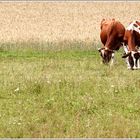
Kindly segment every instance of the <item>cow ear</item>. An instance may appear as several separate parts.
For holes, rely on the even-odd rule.
[[[130,51],[129,53],[124,53],[122,57],[123,58],[125,58],[129,56],[130,55]]]
[[[100,29],[102,30],[103,22],[106,20],[103,18],[100,25]]]
[[[101,52],[101,48],[98,48],[98,51]]]
[[[101,22],[105,21],[104,17]]]
[[[103,18],[101,22],[101,26],[102,24],[105,20],[104,18]]]

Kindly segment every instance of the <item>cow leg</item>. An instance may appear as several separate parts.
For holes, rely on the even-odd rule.
[[[130,63],[129,62],[129,58],[127,56],[125,60],[126,61],[127,67],[127,69],[131,69]],[[128,49],[127,45],[124,45],[123,43],[123,48],[125,53],[127,54],[129,52]]]
[[[139,70],[140,68],[140,56],[138,59],[137,66]],[[140,51],[137,52],[140,54]],[[138,47],[138,49],[139,49],[139,48]]]
[[[132,69],[130,63],[129,62],[129,58],[128,57],[124,60],[126,60],[127,68],[128,69]]]
[[[132,51],[131,52],[131,56],[133,60],[134,65],[133,65],[132,69],[137,69],[137,59],[135,57],[136,52],[135,49],[136,51],[135,47],[136,49],[135,38],[133,30],[131,31],[130,32],[128,39],[128,50]]]
[[[123,48],[126,54],[129,52],[128,49],[127,45],[124,45],[123,43]]]
[[[137,53],[132,51],[131,55],[133,59],[134,63],[133,69],[137,69],[137,60],[134,56],[135,53]]]
[[[137,66],[139,70],[140,68],[140,57],[137,62]]]

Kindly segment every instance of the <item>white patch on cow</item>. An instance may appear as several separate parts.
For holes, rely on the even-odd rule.
[[[127,30],[135,31],[139,33],[140,35],[140,26],[135,22],[137,21],[133,21],[126,29]],[[136,28],[134,25],[134,24],[138,26]]]
[[[104,50],[101,50],[101,53],[104,58]]]
[[[134,54],[137,52],[132,51],[131,54],[132,57],[134,62],[134,66],[133,69],[137,69],[136,57],[135,59]]]
[[[131,52],[133,56],[136,52],[135,51],[131,51]]]
[[[129,52],[128,49],[128,47],[123,44],[123,47],[126,54]]]
[[[115,54],[113,53],[112,52],[111,61],[110,65],[112,66],[114,63],[114,58]]]
[[[113,52],[112,54],[112,58],[114,58],[115,54]]]
[[[140,68],[140,58],[139,57],[137,64],[138,62],[137,66],[139,70]],[[140,53],[140,51],[137,52]]]
[[[131,67],[127,56],[126,61],[127,65],[127,69],[131,69]]]
[[[137,64],[137,68],[140,69],[140,59],[138,59]]]
[[[129,60],[128,56],[125,60],[127,65],[127,69],[131,69],[130,62],[129,64]],[[128,54],[129,50],[128,51],[128,46],[123,44],[123,48],[125,53]]]

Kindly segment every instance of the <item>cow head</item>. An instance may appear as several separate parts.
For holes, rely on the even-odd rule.
[[[102,58],[102,62],[105,64],[108,64],[110,61],[112,57],[113,59],[114,55],[114,51],[109,49],[104,48],[101,48],[97,50],[99,51]]]
[[[131,69],[135,69],[133,68],[137,67],[138,63],[137,65],[137,62],[140,57],[140,53],[138,52],[126,52],[128,53],[124,53],[122,57],[123,58],[128,58],[128,62]],[[134,61],[136,61],[136,66],[134,66]]]

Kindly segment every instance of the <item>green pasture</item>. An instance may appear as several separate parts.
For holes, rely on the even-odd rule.
[[[13,138],[57,138],[86,138],[105,137],[118,138],[123,137],[132,138],[140,137],[140,70],[127,70],[127,69],[124,59],[121,58],[123,51],[122,49],[117,52],[115,65],[111,67],[109,66],[103,65],[97,49],[101,44],[88,43],[82,42],[72,42],[64,41],[66,42],[55,43],[51,42],[47,43],[30,42],[10,43],[1,43],[0,46],[0,137]]]

